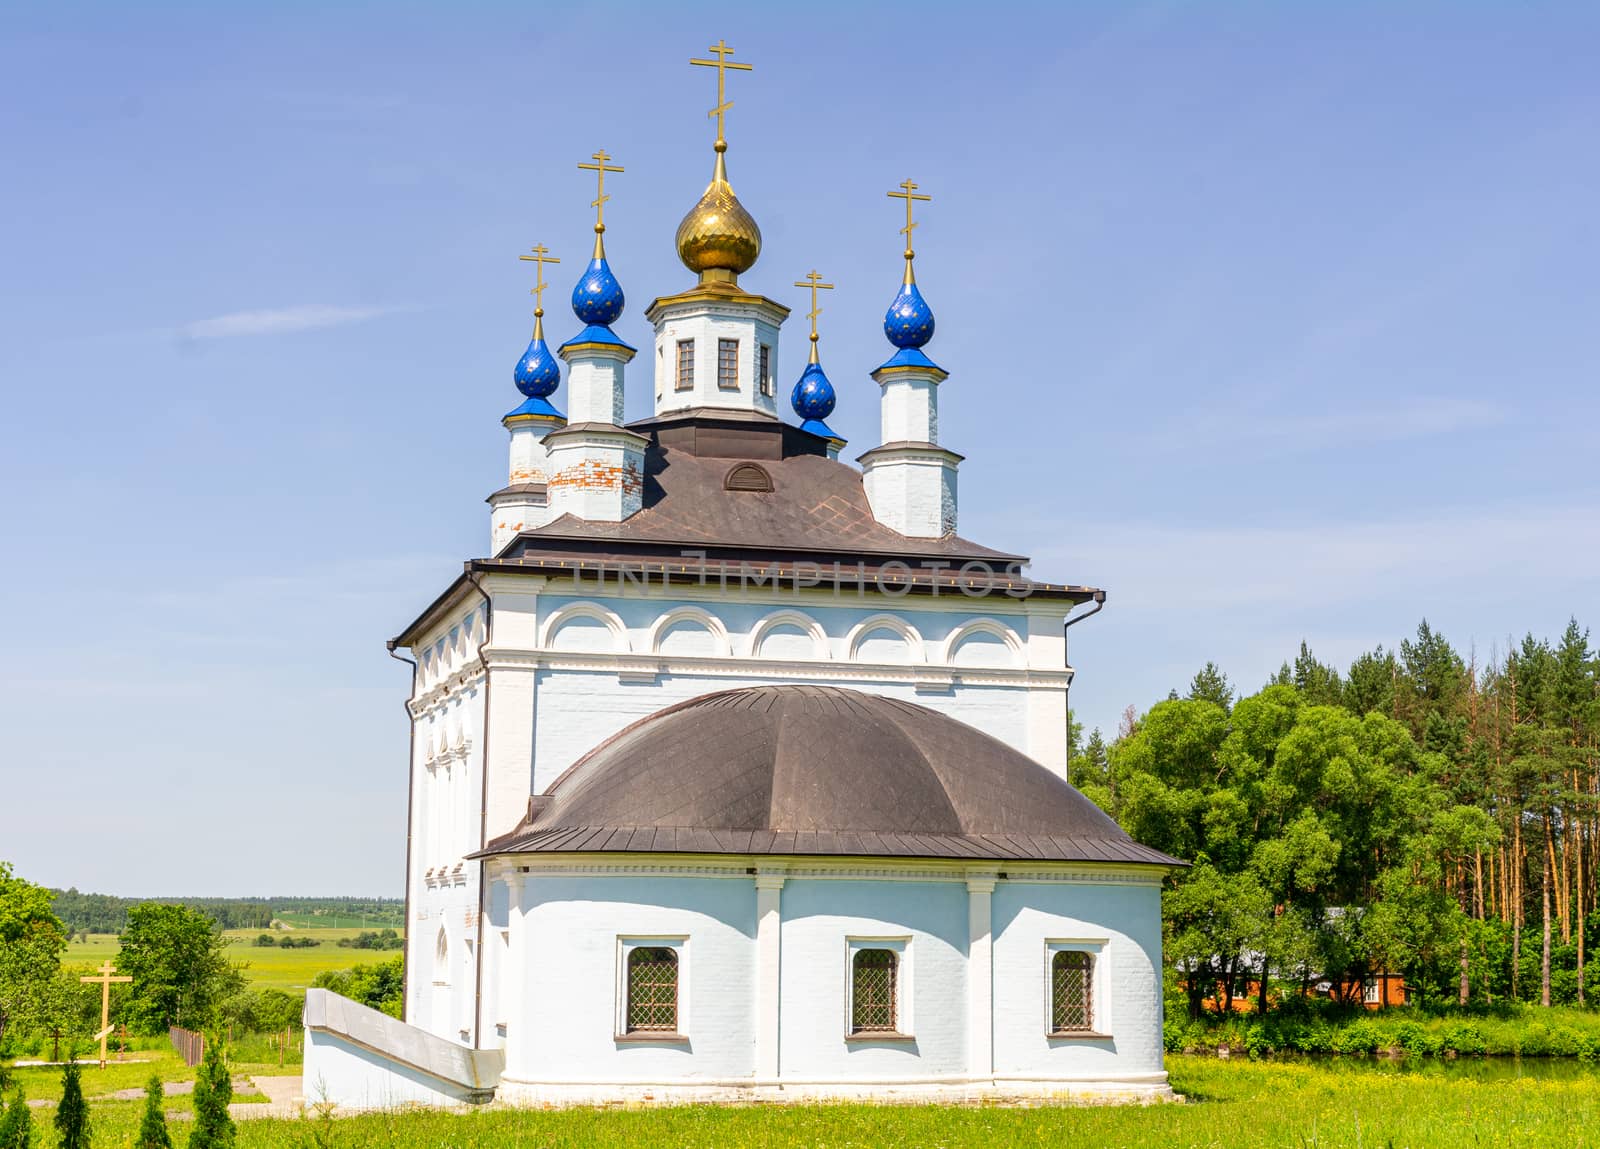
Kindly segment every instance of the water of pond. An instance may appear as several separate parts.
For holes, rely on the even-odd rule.
[[[1283,1055],[1270,1059],[1275,1062],[1315,1066],[1336,1072],[1439,1076],[1486,1081],[1526,1078],[1563,1081],[1585,1079],[1600,1083],[1600,1062],[1586,1061],[1571,1057],[1547,1058],[1504,1056],[1444,1058],[1430,1057],[1397,1058],[1370,1056],[1305,1056]]]

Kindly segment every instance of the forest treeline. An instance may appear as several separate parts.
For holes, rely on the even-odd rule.
[[[1456,649],[1424,620],[1413,638],[1362,655],[1343,671],[1319,661],[1305,645],[1262,690],[1239,698],[1224,673],[1209,662],[1187,687],[1138,716],[1131,707],[1110,743],[1096,730],[1072,757],[1072,780],[1140,840],[1194,864],[1170,880],[1164,898],[1166,956],[1193,1017],[1211,996],[1228,1011],[1236,994],[1252,993],[1256,1004],[1361,984],[1378,973],[1402,974],[1413,1001],[1588,1005],[1600,971],[1594,952],[1600,924],[1600,662],[1576,620],[1554,641],[1528,636],[1482,663]]]
[[[404,901],[398,898],[325,897],[221,898],[188,897],[136,899],[68,890],[52,890],[54,911],[72,936],[81,933],[121,933],[127,926],[129,908],[144,902],[183,905],[208,915],[222,929],[269,928],[273,920],[289,915],[326,916],[336,915],[341,919],[366,917],[369,926],[403,925]]]

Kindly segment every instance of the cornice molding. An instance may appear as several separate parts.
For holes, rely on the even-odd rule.
[[[866,681],[910,684],[920,690],[944,692],[961,685],[999,685],[1065,689],[1072,677],[1065,668],[979,667],[917,663],[871,663],[815,659],[778,659],[738,656],[691,656],[626,654],[614,652],[561,651],[491,647],[485,650],[490,670],[533,669],[608,672],[630,680],[653,679],[664,674],[689,674],[716,677],[768,677],[839,681]]]
[[[758,884],[763,877],[796,880],[946,881],[967,886],[992,882],[997,887],[1012,883],[1116,884],[1159,888],[1165,874],[1165,868],[1103,863],[987,863],[977,869],[966,863],[921,859],[862,858],[832,860],[785,856],[779,869],[771,856],[737,856],[593,854],[564,858],[538,853],[500,855],[491,860],[499,863],[495,878],[514,871],[524,877],[576,875],[614,877],[646,876],[740,878]]]

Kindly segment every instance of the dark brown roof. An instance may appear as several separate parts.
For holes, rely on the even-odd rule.
[[[514,831],[491,842],[482,855],[531,852],[617,852],[874,856],[1024,861],[1118,862],[1169,866],[1183,863],[1133,841],[1115,822],[1063,779],[1000,741],[927,707],[835,687],[784,685],[722,691],[677,704],[637,722],[584,756],[530,804],[530,815]]]
[[[606,541],[616,544],[668,544],[696,547],[734,546],[746,549],[790,553],[939,557],[1002,564],[1024,557],[987,548],[953,535],[938,539],[911,539],[879,523],[872,514],[859,469],[826,457],[826,441],[766,415],[694,409],[630,423],[627,429],[648,437],[642,509],[620,523],[591,522],[566,515],[526,532],[501,557],[515,558],[543,553],[549,541]],[[757,462],[772,478],[772,491],[727,490],[729,471],[746,461]]]

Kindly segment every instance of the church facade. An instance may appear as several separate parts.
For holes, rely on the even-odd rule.
[[[508,414],[508,482],[490,496],[488,557],[474,560],[390,645],[414,662],[407,872],[406,989],[403,1023],[313,990],[307,1004],[306,1097],[351,1107],[495,1100],[519,1104],[830,1097],[1163,1096],[1160,882],[1176,861],[1139,845],[1067,783],[1067,627],[1105,602],[1093,587],[1032,581],[1021,556],[971,543],[957,533],[959,455],[940,442],[938,392],[948,376],[925,352],[935,322],[913,274],[914,183],[902,184],[907,240],[900,286],[886,317],[887,360],[870,374],[880,389],[882,440],[849,465],[827,420],[837,399],[820,361],[816,273],[811,274],[809,360],[787,393],[795,422],[779,417],[779,341],[790,309],[740,284],[760,253],[760,230],[729,184],[720,111],[712,180],[675,237],[692,281],[644,309],[655,339],[642,355],[613,332],[626,301],[604,250],[606,177],[623,171],[602,151],[587,165],[599,184],[593,253],[573,292],[574,334],[552,352],[543,331],[544,248],[536,248],[535,336],[514,371],[523,402]],[[624,387],[652,388],[653,416],[624,424]],[[720,104],[730,49],[716,46]],[[566,362],[565,414],[555,407]]]

